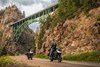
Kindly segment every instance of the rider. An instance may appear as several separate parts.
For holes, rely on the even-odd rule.
[[[32,50],[30,49],[32,48],[28,49],[28,52],[31,54],[33,54]]]
[[[54,50],[52,51],[56,51],[56,43],[52,43],[51,48]]]
[[[50,54],[50,52],[52,48],[52,52],[55,52],[57,48],[56,46],[57,46],[55,42],[54,43],[54,39],[51,46],[51,47],[50,46],[48,57]]]
[[[32,48],[29,48],[27,53],[26,54],[29,60],[30,58],[32,60],[33,53],[31,49]]]

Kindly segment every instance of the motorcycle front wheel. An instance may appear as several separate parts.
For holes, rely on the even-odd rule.
[[[50,57],[50,61],[52,62],[53,61],[53,57]]]
[[[62,57],[60,56],[58,56],[58,62],[61,62],[62,61]]]

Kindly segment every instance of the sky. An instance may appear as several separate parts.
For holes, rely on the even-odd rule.
[[[11,5],[15,4],[21,11],[25,11],[26,17],[31,15],[32,14],[33,14],[51,5],[57,2],[59,0],[0,0],[0,9],[3,9],[8,6]],[[30,27],[33,31],[37,31],[36,30],[39,25],[39,23],[37,22],[35,23],[31,23],[33,24],[29,25],[29,29]]]

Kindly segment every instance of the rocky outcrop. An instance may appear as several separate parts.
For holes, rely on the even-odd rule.
[[[25,29],[24,33],[23,31],[17,43],[19,46],[18,47],[18,51],[25,54],[29,48],[33,48],[34,42],[34,37],[35,33],[30,29],[29,28]]]
[[[7,24],[7,25],[15,22],[18,21],[18,20],[23,18],[24,16],[23,15],[15,5],[7,7],[6,8],[4,11],[1,19],[1,23],[5,25]]]
[[[1,13],[3,14],[0,14],[0,30],[3,34],[1,42],[2,41],[0,48],[1,47],[6,47],[7,50],[13,54],[15,54],[17,52],[22,53],[26,51],[24,50],[30,49],[27,47],[31,47],[32,43],[33,43],[32,38],[34,38],[34,34],[33,31],[28,28],[26,28],[28,29],[24,31],[21,36],[18,42],[13,42],[9,39],[11,38],[13,29],[10,27],[8,26],[10,25],[21,19],[25,17],[25,13],[22,14],[20,10],[14,5],[12,6],[6,7],[4,11],[3,9]],[[23,51],[22,49],[23,47]]]
[[[2,30],[0,30],[1,31],[3,32],[4,38],[8,38],[11,37],[11,28],[8,26],[13,23],[14,23],[20,19],[24,18],[24,16],[23,15],[15,5],[7,7],[6,6],[5,10],[1,10],[3,11],[1,16],[0,17],[0,25]]]
[[[45,43],[44,41],[43,45],[42,49],[46,50],[43,52],[47,54],[48,52],[48,50],[50,46],[50,44],[52,41],[54,39],[58,46],[59,47],[62,49],[62,53],[65,55],[68,54],[66,55],[71,54],[78,54],[88,52],[96,51],[100,50],[100,21],[97,20],[97,18],[100,14],[100,7],[96,8],[95,8],[89,11],[89,14],[87,16],[83,13],[80,13],[79,16],[75,16],[75,17],[69,20],[67,20],[63,23],[61,22],[60,21],[57,25],[52,33],[51,33],[50,29],[45,32],[45,37],[44,35]],[[45,49],[44,47],[45,45]]]

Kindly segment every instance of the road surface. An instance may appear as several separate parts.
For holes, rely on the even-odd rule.
[[[26,56],[22,55],[20,56],[10,56],[12,59],[20,63],[26,64],[27,66],[25,67],[100,67],[100,64],[98,63],[93,63],[79,62],[73,62],[67,61],[63,61],[60,63],[59,64],[57,60],[56,60],[52,62],[49,62],[51,61],[47,59],[43,59],[33,58],[33,60],[28,60]]]

